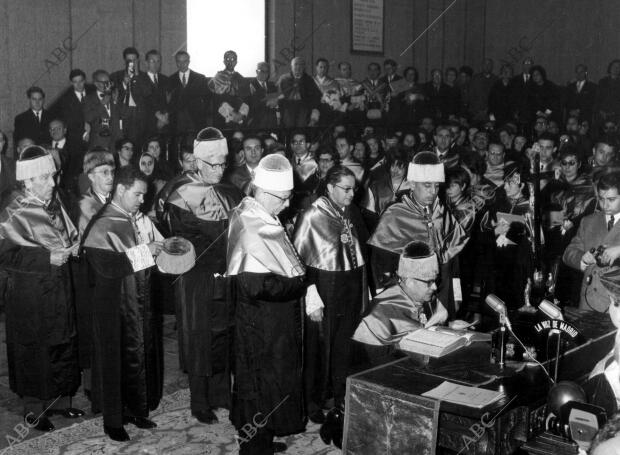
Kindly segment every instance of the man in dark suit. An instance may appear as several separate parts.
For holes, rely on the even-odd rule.
[[[42,144],[49,143],[50,138],[49,131],[49,124],[52,118],[50,112],[44,109],[45,97],[45,93],[41,88],[34,86],[28,89],[26,93],[29,100],[30,106],[28,110],[16,116],[14,122],[13,144],[17,144],[23,138],[30,138],[38,144]]]
[[[195,72],[189,69],[190,57],[186,51],[179,51],[175,56],[175,61],[178,71],[169,77],[169,85],[170,101],[169,105],[171,130],[175,137],[173,150],[177,150],[183,142],[185,137],[195,137],[197,133],[208,124],[210,116],[208,105],[210,93],[206,78],[203,74]]]
[[[110,75],[104,70],[98,70],[93,73],[93,80],[96,88],[95,92],[87,96],[85,101],[84,108],[85,128],[87,132],[85,138],[88,142],[90,150],[96,146],[104,147],[109,151],[113,151],[115,142],[123,136],[123,131],[121,125],[121,121],[123,118],[123,106],[116,102],[115,97],[111,90]]]
[[[267,95],[272,94],[277,94],[278,90],[274,82],[269,81],[270,73],[269,65],[265,62],[257,63],[256,76],[250,83],[250,96],[247,102],[250,108],[249,118],[249,124],[252,128],[263,129],[268,129],[277,128],[278,124],[276,108],[278,107],[278,99],[266,99]]]
[[[231,172],[227,174],[225,178],[227,181],[235,186],[246,195],[250,195],[250,185],[253,179],[255,170],[263,155],[263,144],[259,137],[251,135],[245,138],[243,142],[243,149],[245,161],[245,164],[233,168]]]
[[[567,85],[566,94],[566,103],[565,107],[567,116],[574,116],[592,123],[594,110],[597,94],[597,85],[587,80],[587,66],[583,64],[578,64],[575,69],[576,81]]]
[[[140,148],[143,140],[147,114],[147,98],[150,91],[150,87],[144,84],[140,84],[138,80],[139,75],[143,74],[139,69],[139,53],[134,47],[129,47],[123,50],[123,58],[125,62],[125,68],[117,71],[110,75],[110,79],[118,93],[117,102],[124,107],[123,124],[123,129],[124,135],[130,139]]]
[[[91,85],[86,83],[86,74],[80,69],[72,69],[69,75],[70,85],[50,109],[54,118],[61,119],[66,127],[66,135],[71,143],[76,144],[83,140],[84,130],[84,122],[83,105],[87,95],[95,91],[95,88]]]
[[[579,308],[603,312],[607,310],[610,302],[609,297],[600,282],[600,276],[609,266],[614,264],[620,256],[620,196],[620,173],[614,172],[602,176],[597,184],[597,194],[601,211],[587,216],[582,219],[577,233],[565,251],[563,257],[564,263],[570,267],[584,273],[580,298]],[[604,245],[604,251],[597,257],[589,251],[593,248],[597,248]]]
[[[167,96],[167,91],[169,83],[169,78],[160,73],[161,65],[161,56],[159,52],[153,49],[147,52],[145,58],[147,67],[147,71],[138,73],[136,84],[140,87],[144,89],[146,100],[145,131],[145,137],[150,137],[169,134],[169,120]]]
[[[403,78],[396,73],[398,66],[395,60],[391,59],[386,59],[384,62],[384,75],[379,78],[380,83],[384,83],[386,86],[386,112],[385,116],[387,122],[393,124],[399,122],[399,116],[398,103],[395,99],[392,103],[392,97],[396,95],[391,85],[394,82]]]
[[[56,118],[50,122],[51,148],[54,158],[60,161],[60,168],[61,172],[60,179],[60,186],[66,190],[73,191],[77,196],[77,179],[82,170],[85,145],[81,138],[76,140],[68,137],[67,133],[67,129],[63,120]]]
[[[513,88],[514,100],[514,105],[512,111],[516,113],[517,119],[522,126],[528,122],[527,100],[528,98],[529,89],[532,83],[531,78],[531,69],[534,63],[532,57],[526,57],[522,63],[522,69],[521,73],[513,77],[511,83]]]

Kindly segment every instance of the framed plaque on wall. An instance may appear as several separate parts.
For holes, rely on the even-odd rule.
[[[351,0],[351,51],[361,53],[383,54],[384,50],[384,0]]]

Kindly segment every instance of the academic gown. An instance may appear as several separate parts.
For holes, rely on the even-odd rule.
[[[22,191],[14,191],[9,198],[7,207],[0,215],[0,265],[8,274],[6,317],[6,338],[10,389],[18,395],[36,397],[42,400],[50,400],[62,396],[72,396],[78,388],[80,379],[78,364],[77,342],[70,261],[59,267],[50,264],[50,250],[70,247],[77,242],[78,234],[65,209],[56,195],[49,206]]]
[[[452,279],[458,272],[458,264],[454,259],[464,247],[468,239],[465,230],[447,208],[436,199],[432,206],[426,211],[412,196],[404,195],[401,202],[396,203],[388,207],[383,214],[375,231],[368,242],[371,247],[371,267],[376,287],[382,287],[391,280],[398,266],[399,256],[406,245],[414,240],[427,242],[438,255],[440,263],[440,271],[441,281],[439,285],[438,297],[447,309],[451,317],[455,310],[453,296]]]
[[[227,230],[230,212],[242,198],[236,187],[227,184],[205,185],[196,173],[188,173],[177,185],[164,204],[165,217],[169,222],[172,234],[186,238],[193,244],[198,258],[194,267],[178,279],[176,291],[176,305],[180,363],[182,369],[195,376],[220,377],[221,381],[213,379],[212,384],[219,384],[217,388],[209,387],[210,406],[229,407],[229,363],[233,307],[230,303],[229,281],[223,277],[226,271]]]
[[[351,361],[350,339],[367,303],[367,285],[364,248],[368,236],[358,208],[350,205],[345,212],[334,205],[328,198],[323,196],[316,200],[298,219],[294,236],[294,245],[306,267],[307,282],[316,285],[320,297],[324,305],[322,323],[317,323],[306,318],[304,353],[304,374],[306,399],[310,414],[314,409],[319,409],[332,394],[337,405],[344,403],[345,387]]]
[[[76,316],[78,331],[79,352],[80,368],[85,369],[90,368],[92,352],[92,320],[91,297],[92,290],[90,284],[88,273],[89,268],[85,258],[81,256],[79,261],[76,261],[76,265],[73,269],[74,274],[76,311]],[[104,203],[94,192],[91,186],[81,197],[78,203],[78,230],[82,236],[89,222],[103,207]]]
[[[280,222],[267,213],[263,207],[251,197],[246,197],[231,213],[228,235],[227,272],[233,279],[236,306],[235,317],[235,374],[231,420],[238,430],[248,423],[260,412],[263,416],[272,411],[264,429],[278,436],[304,431],[305,425],[302,386],[301,314],[299,300],[305,294],[304,269]]]
[[[162,396],[163,376],[162,317],[152,308],[150,290],[150,269],[146,269],[135,272],[125,252],[141,243],[148,243],[158,236],[141,234],[142,242],[128,214],[112,203],[107,205],[91,223],[85,235],[84,245],[86,257],[91,268],[94,284],[92,303],[93,320],[92,395],[94,405],[103,410],[105,425],[120,426],[125,413],[146,417],[149,411],[156,409]],[[146,216],[143,221],[149,225]]]

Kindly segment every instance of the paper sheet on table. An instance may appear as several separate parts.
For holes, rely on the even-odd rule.
[[[422,394],[423,396],[475,408],[481,408],[495,402],[504,396],[503,392],[494,391],[475,387],[470,387],[452,383],[445,380],[442,384]]]

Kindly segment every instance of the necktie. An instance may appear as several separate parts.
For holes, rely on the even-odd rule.
[[[301,158],[297,158],[297,166],[300,166],[301,164]]]
[[[186,76],[184,72],[182,75],[182,83],[183,87],[185,87],[187,82],[186,80]]]
[[[37,119],[37,122],[41,123],[40,122],[40,113],[38,110],[35,114]]]
[[[525,82],[527,83],[529,80],[530,75],[529,74],[525,74]]]
[[[614,225],[614,216],[612,215],[609,220],[607,224],[607,228],[609,232],[613,227]]]
[[[157,74],[153,74],[155,75],[153,77],[155,86],[159,85],[158,84],[158,79]]]

